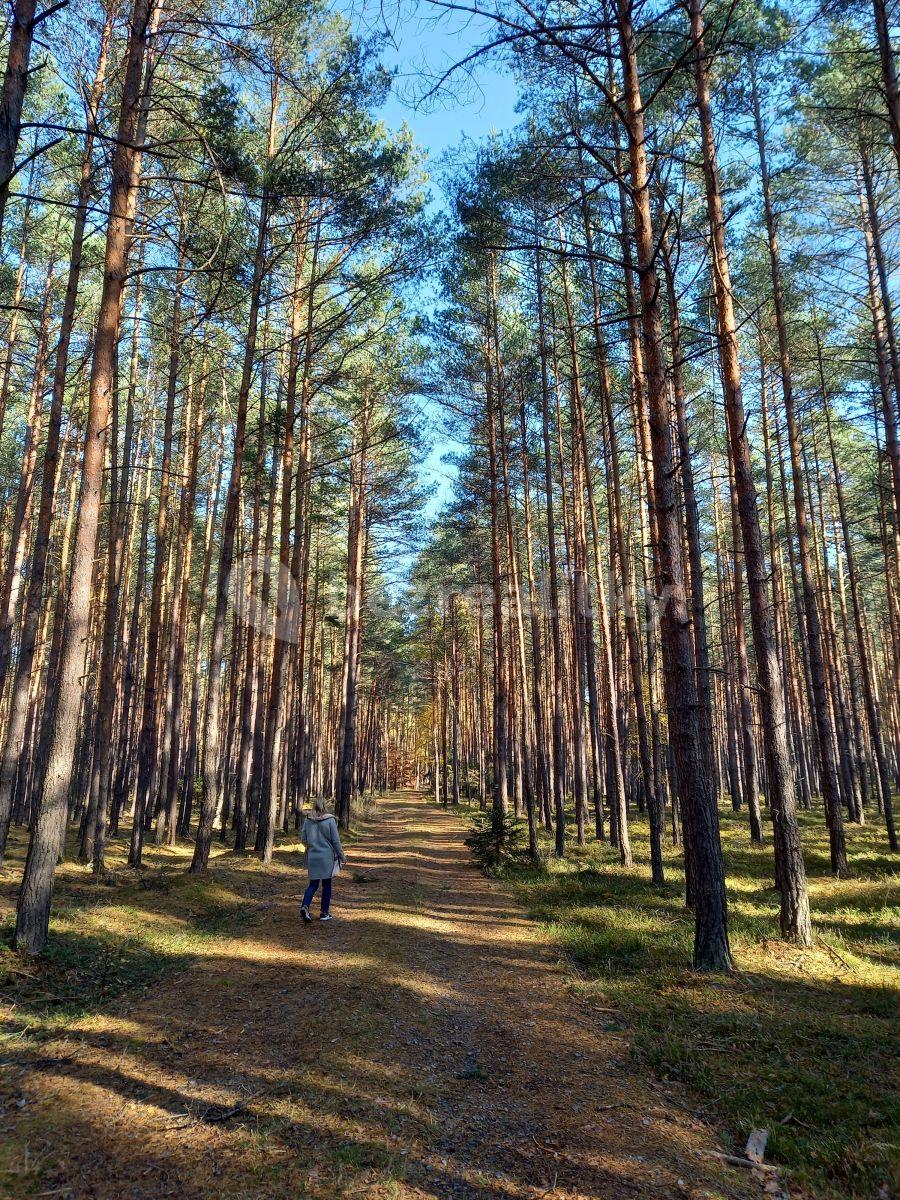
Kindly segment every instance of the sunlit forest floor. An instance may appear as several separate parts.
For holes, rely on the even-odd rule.
[[[852,878],[837,881],[829,873],[828,843],[821,812],[800,814],[816,936],[815,949],[802,953],[779,939],[776,893],[773,888],[771,838],[762,849],[750,846],[746,814],[722,809],[732,945],[739,971],[731,978],[705,978],[684,969],[691,952],[692,923],[683,905],[683,873],[675,850],[666,849],[666,889],[654,892],[646,865],[624,872],[608,845],[571,843],[567,860],[553,859],[549,837],[541,848],[547,856],[541,870],[513,860],[498,873],[570,958],[580,977],[573,986],[578,995],[611,1003],[610,1027],[629,1031],[634,1059],[651,1067],[661,1079],[683,1081],[702,1115],[740,1150],[752,1128],[769,1129],[768,1156],[786,1168],[787,1178],[819,1195],[836,1198],[893,1196],[900,1183],[900,863],[887,852],[883,823],[846,827]],[[639,818],[631,825],[635,858],[641,865],[649,861],[648,824]]]
[[[610,1020],[609,1001],[571,993],[570,970],[551,938],[510,899],[509,889],[479,872],[466,848],[464,817],[407,792],[381,800],[350,841],[349,868],[336,883],[336,921],[303,927],[296,908],[303,879],[296,837],[283,839],[272,870],[221,850],[204,880],[185,875],[189,846],[150,851],[139,879],[122,867],[121,848],[109,884],[97,890],[84,869],[68,861],[60,871],[48,954],[40,962],[23,962],[4,949],[0,965],[0,1196],[87,1200],[329,1198],[557,1200],[752,1200],[773,1177],[726,1166],[716,1133],[693,1114],[682,1086],[660,1081],[630,1056],[624,1022]],[[1,878],[0,916],[8,923],[23,846],[19,837],[12,866]]]
[[[108,884],[97,888],[86,869],[69,860],[59,873],[49,949],[38,962],[22,961],[8,949],[11,914],[24,845],[19,832],[0,890],[0,1197],[114,1200],[367,1197],[417,1198],[735,1200],[753,1197],[890,1197],[898,1166],[898,903],[896,866],[883,851],[881,828],[848,829],[855,878],[832,881],[818,814],[803,818],[818,943],[805,955],[779,941],[768,850],[748,847],[743,817],[724,812],[733,946],[740,971],[732,979],[703,979],[687,970],[691,934],[674,853],[668,852],[666,891],[653,893],[644,866],[623,873],[608,846],[588,845],[538,870],[513,861],[494,880],[477,871],[464,844],[465,816],[409,793],[385,799],[360,819],[350,845],[350,869],[336,884],[336,922],[303,929],[296,911],[304,874],[296,836],[283,837],[271,870],[220,847],[207,878],[186,875],[190,845],[150,850],[140,877],[124,868],[124,845],[115,844]],[[769,1129],[768,1160],[784,1168],[780,1177],[726,1167],[720,1154],[740,1154],[753,1127]],[[635,856],[646,858],[646,827],[634,821]],[[511,893],[539,919],[529,922]]]

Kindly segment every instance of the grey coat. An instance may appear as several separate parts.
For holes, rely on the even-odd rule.
[[[308,876],[311,880],[331,878],[336,860],[342,862],[344,857],[336,820],[333,815],[327,814],[322,817],[309,816],[305,821],[301,839],[306,847]]]

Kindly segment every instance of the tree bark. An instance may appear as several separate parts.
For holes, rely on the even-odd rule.
[[[895,157],[900,172],[900,82],[898,82],[894,53],[890,38],[887,0],[873,0],[874,16],[890,133]]]
[[[781,895],[780,919],[782,936],[809,946],[812,937],[806,879],[795,806],[795,782],[788,748],[785,700],[776,648],[767,583],[767,571],[743,398],[721,193],[719,183],[700,0],[690,0],[691,34],[694,45],[695,88],[701,123],[704,177],[712,239],[713,271],[728,441],[740,517],[752,626],[760,688],[760,701],[765,733],[766,774]]]
[[[37,820],[30,842],[18,904],[15,947],[29,954],[39,954],[46,942],[55,872],[64,837],[68,793],[74,758],[91,608],[91,587],[101,507],[106,435],[115,384],[116,346],[119,334],[141,154],[139,135],[143,104],[142,79],[151,28],[156,14],[153,0],[134,0],[131,19],[112,175],[103,282],[91,370],[88,417],[81,474],[80,501],[61,663],[59,698],[54,720],[47,771]]]
[[[820,388],[825,416],[830,455],[834,473],[835,495],[837,501],[850,593],[866,717],[875,760],[883,813],[891,851],[898,852],[898,841],[893,812],[893,790],[884,742],[881,720],[863,623],[863,612],[860,600],[855,552],[848,521],[842,475],[833,435],[831,405],[826,379],[819,332],[815,330]]]
[[[200,818],[190,872],[196,874],[206,871],[212,842],[213,828],[221,796],[220,726],[224,683],[222,670],[225,646],[225,631],[230,579],[232,570],[246,436],[247,412],[254,365],[262,282],[265,273],[266,247],[270,202],[268,191],[264,187],[260,205],[242,372],[237,399],[231,467],[224,511],[216,587],[216,599],[210,638],[207,699],[204,723],[203,784]],[[269,125],[268,160],[274,153],[277,102],[277,76],[272,91]]]
[[[486,401],[490,491],[492,607],[494,640],[494,745],[492,821],[495,837],[499,840],[505,828],[508,806],[508,680],[503,613],[504,607],[504,587],[501,546],[500,486],[497,443],[498,438],[496,406],[504,400],[497,398],[494,359],[496,335],[493,329],[493,307],[491,302],[494,264],[492,257],[490,267],[491,275],[485,290],[486,322],[484,345],[486,372]]]
[[[0,98],[0,231],[2,229],[11,183],[16,171],[15,161],[20,135],[22,112],[30,73],[29,67],[35,29],[40,19],[37,15],[37,0],[17,0],[12,7],[12,20],[6,66]]]
[[[91,160],[97,109],[103,91],[112,25],[112,16],[107,12],[100,43],[97,65],[87,107],[89,124],[82,155],[79,192],[76,203],[67,282],[62,309],[44,451],[41,492],[22,618],[18,655],[0,766],[0,863],[5,850],[13,792],[23,742],[49,549],[54,505],[67,368],[81,271],[84,237],[91,187]]]
[[[651,213],[644,118],[630,0],[617,0],[616,12],[621,54],[630,176],[640,294],[646,382],[654,472],[655,507],[658,530],[658,577],[663,603],[660,622],[670,734],[686,837],[691,839],[695,913],[694,966],[699,970],[722,971],[731,970],[724,871],[716,809],[707,785],[701,744],[692,640],[684,579],[666,374],[659,303],[659,282],[655,266],[656,248]]]

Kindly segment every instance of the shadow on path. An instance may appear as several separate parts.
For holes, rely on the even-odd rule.
[[[677,1094],[651,1082],[631,1063],[627,1041],[610,1029],[609,1013],[571,999],[555,952],[500,887],[476,871],[464,846],[461,820],[411,792],[380,801],[377,817],[335,887],[335,922],[304,927],[297,918],[302,879],[279,874],[265,900],[247,898],[252,930],[103,1014],[86,1017],[37,1049],[8,1042],[0,1068],[14,1073],[16,1102],[0,1113],[0,1140],[13,1131],[39,1165],[39,1194],[114,1200],[365,1197],[624,1198],[742,1198],[760,1195],[754,1180],[719,1166],[710,1132],[681,1107]]]

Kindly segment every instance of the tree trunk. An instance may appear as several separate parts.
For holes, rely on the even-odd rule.
[[[221,545],[217,573],[215,607],[210,637],[207,698],[204,723],[203,784],[200,819],[190,871],[196,874],[206,870],[211,848],[214,823],[221,796],[221,783],[220,726],[224,683],[222,670],[225,646],[225,630],[230,580],[232,570],[246,436],[247,412],[254,365],[262,282],[265,271],[265,252],[270,202],[268,192],[264,187],[260,205],[242,372],[238,393],[231,466],[223,520]],[[272,86],[272,101],[270,110],[268,157],[270,161],[274,152],[277,103],[277,77]]]
[[[887,0],[872,0],[887,111],[892,144],[899,172],[900,170],[900,85],[897,75],[893,49],[890,38]]]
[[[655,506],[658,531],[657,562],[662,605],[660,622],[670,734],[676,769],[676,784],[685,823],[685,836],[691,840],[695,913],[694,966],[701,970],[726,971],[731,969],[724,871],[716,809],[707,785],[702,749],[691,632],[685,587],[661,321],[659,309],[659,283],[655,266],[656,244],[651,218],[643,104],[640,91],[635,35],[631,20],[631,0],[617,0],[617,20],[620,44],[638,274],[640,286],[646,384],[654,473]]]
[[[11,183],[16,171],[15,160],[19,141],[22,112],[30,73],[29,64],[35,29],[42,18],[37,16],[37,0],[17,0],[12,7],[12,18],[6,66],[0,98],[0,231],[2,229],[6,206],[9,198]]]
[[[694,55],[695,83],[702,137],[704,177],[712,238],[713,266],[721,366],[729,447],[740,518],[763,721],[765,732],[766,774],[773,825],[777,872],[781,888],[780,924],[783,936],[809,946],[812,937],[806,880],[795,807],[795,782],[788,749],[786,705],[774,637],[760,518],[744,408],[722,202],[718,174],[700,0],[691,0],[690,10]]]
[[[292,592],[297,583],[290,571],[292,514],[291,495],[294,484],[294,456],[297,386],[300,357],[300,340],[303,329],[302,276],[307,247],[305,222],[298,218],[294,232],[296,261],[288,349],[288,371],[285,389],[285,425],[281,467],[281,502],[279,536],[279,571],[277,585],[274,642],[267,713],[265,719],[265,741],[261,790],[260,823],[265,827],[265,839],[261,854],[263,862],[270,861],[274,846],[274,819],[275,807],[273,790],[274,752],[276,733],[281,718],[283,665],[288,646],[294,643],[299,632],[300,615],[296,609]],[[298,473],[296,483],[298,493],[305,483]]]
[[[351,460],[351,488],[350,492],[343,671],[337,767],[335,785],[335,810],[340,824],[346,829],[350,824],[353,793],[353,779],[356,757],[357,706],[362,604],[364,581],[367,516],[367,473],[369,398],[367,394],[356,448]]]
[[[675,410],[679,474],[684,500],[684,518],[688,551],[691,605],[703,745],[708,784],[714,798],[719,793],[715,763],[713,725],[712,679],[705,605],[703,560],[700,533],[700,522],[688,425],[683,373],[684,365],[679,307],[674,270],[669,249],[668,238],[663,236],[661,248],[666,281],[672,358],[672,386]]]
[[[761,844],[763,839],[760,806],[760,787],[751,697],[751,688],[744,617],[743,572],[740,544],[740,519],[733,470],[729,482],[732,522],[732,541],[734,557],[733,582],[734,594],[733,598],[734,632],[738,672],[737,685],[738,689],[745,787],[748,806],[751,842]]]
[[[492,328],[493,318],[491,299],[494,263],[491,258],[491,278],[485,290],[486,308],[486,326],[484,344],[486,376],[487,430],[489,459],[491,538],[492,606],[494,641],[494,765],[492,818],[495,837],[499,840],[505,828],[508,805],[508,676],[503,615],[504,603],[501,545],[500,487],[497,442],[498,438],[496,406],[504,400],[496,397],[496,383],[494,371],[495,333]]]
[[[609,704],[607,741],[612,791],[610,806],[610,841],[618,847],[622,866],[632,866],[632,855],[629,836],[622,745],[619,727],[619,711],[612,630],[600,573],[599,535],[596,509],[590,489],[589,470],[587,466],[598,595],[604,641],[604,673]],[[608,448],[606,466],[607,479],[613,476],[611,514],[614,518],[615,537],[610,539],[618,550],[624,578],[624,532],[621,525],[619,470],[616,434],[611,399],[606,344],[602,326],[598,281],[593,249],[591,213],[582,179],[580,185],[582,214],[588,254],[591,289],[594,344],[603,423],[607,436],[603,441]],[[582,446],[586,465],[588,461],[586,434],[582,416]],[[629,617],[629,608],[626,604],[626,622]],[[642,693],[639,702],[643,706]]]
[[[881,799],[881,806],[886,824],[890,849],[895,853],[899,849],[893,811],[893,792],[872,671],[863,625],[862,605],[860,601],[855,553],[848,521],[842,476],[833,436],[831,406],[818,330],[815,330],[816,338],[820,389],[825,415],[830,454],[834,474],[835,496],[837,501],[857,643],[858,657],[867,722],[875,760]]]
[[[87,428],[81,474],[80,501],[61,663],[59,697],[53,725],[48,765],[38,817],[31,839],[18,903],[15,947],[30,954],[40,953],[46,941],[56,864],[63,844],[69,788],[75,754],[78,713],[81,701],[91,606],[91,588],[102,498],[106,434],[115,380],[116,350],[120,327],[132,223],[140,170],[140,120],[143,106],[142,75],[154,13],[154,0],[135,0],[131,18],[117,137],[112,162],[112,177],[103,282],[92,360]]]

